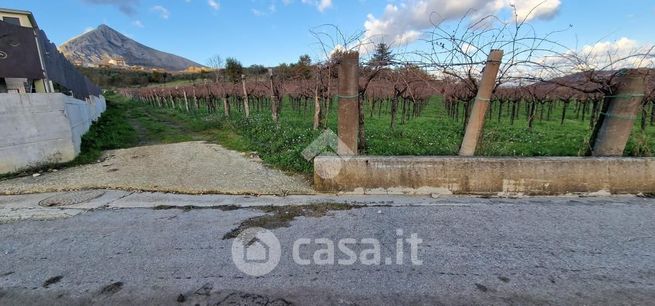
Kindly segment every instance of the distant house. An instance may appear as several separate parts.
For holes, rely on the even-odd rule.
[[[109,61],[109,63],[112,65],[122,67],[126,67],[129,65],[127,65],[125,60],[121,58],[114,58]]]
[[[108,68],[128,68],[130,67],[122,57],[112,57],[108,55],[105,55],[102,60],[102,61],[99,65],[99,67]]]
[[[35,53],[38,54],[39,62],[35,63],[42,72],[42,76],[37,79],[31,79],[23,77],[8,77],[6,74],[12,73],[8,71],[0,75],[0,93],[25,93],[38,92],[43,93],[54,92],[53,84],[45,76],[45,68],[43,52],[40,48],[37,40],[38,26],[32,12],[17,10],[0,8],[0,21],[4,22],[11,25],[18,26],[33,30],[35,41],[32,47],[36,47]],[[10,39],[9,41],[0,41],[0,60],[5,61],[10,61],[12,54],[8,49],[13,48],[21,48],[21,53],[28,49],[24,46],[15,46],[19,41]]]

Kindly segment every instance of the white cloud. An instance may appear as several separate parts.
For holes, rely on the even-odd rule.
[[[327,9],[333,6],[333,1],[331,0],[301,0],[302,3],[314,6],[321,12],[323,12]],[[292,2],[290,1],[292,0],[283,0],[283,4],[287,5]]]
[[[137,11],[137,7],[139,6],[140,0],[82,0],[84,2],[92,4],[107,5],[111,5],[115,6],[122,12],[127,15],[131,16],[136,15]]]
[[[459,47],[463,53],[470,55],[475,54],[479,49],[479,48],[471,44],[466,42],[462,42]]]
[[[644,44],[626,37],[623,37],[615,41],[604,41],[593,44],[583,46],[576,54],[584,59],[588,68],[603,69],[637,68],[642,67],[652,66],[654,60],[652,51],[653,45]],[[640,54],[649,54],[649,56],[640,56]]]
[[[220,3],[215,0],[208,0],[208,4],[211,8],[215,10],[219,10],[220,8]]]
[[[617,54],[623,53],[630,50],[633,50],[639,46],[639,44],[637,41],[624,37],[623,37],[618,40],[614,42],[606,41],[602,42],[598,42],[592,45],[586,45],[581,48],[581,53],[586,54],[593,56],[598,56],[608,54]]]
[[[331,7],[332,5],[332,0],[321,0],[319,4],[318,5],[318,10],[322,12],[326,9]]]
[[[383,14],[379,17],[369,14],[364,24],[365,30],[367,31],[366,38],[376,41],[382,40],[395,45],[401,45],[413,42],[420,38],[420,32],[431,28],[440,22],[458,19],[469,14],[471,18],[476,19],[495,14],[515,8],[519,20],[548,19],[556,15],[561,4],[561,0],[400,0],[395,3],[388,3]]]
[[[162,6],[158,5],[151,7],[151,10],[159,14],[161,18],[165,19],[169,19],[170,15],[170,11],[166,8]]]
[[[338,44],[329,52],[329,58],[331,58],[335,53],[340,52],[344,52],[348,50],[343,46],[344,45]]]
[[[623,37],[615,41],[601,41],[591,44],[585,45],[577,50],[570,50],[558,55],[553,55],[541,58],[535,62],[550,69],[538,69],[538,71],[531,71],[532,74],[540,73],[542,78],[551,78],[574,72],[579,72],[593,70],[616,70],[624,68],[651,68],[655,66],[655,55],[653,52],[654,44],[642,43],[626,37]]]
[[[132,25],[139,28],[144,28],[144,27],[143,23],[139,20],[136,20],[132,22]]]
[[[529,21],[533,19],[543,19],[547,20],[552,18],[558,13],[561,2],[560,0],[546,0],[548,1],[540,0],[505,0],[505,6],[514,6],[516,9],[516,14],[518,15],[519,21],[524,20]]]
[[[256,8],[251,9],[251,12],[256,16],[265,16],[273,14],[277,12],[277,9],[275,1],[271,1],[271,2],[265,9],[263,8],[258,9]]]

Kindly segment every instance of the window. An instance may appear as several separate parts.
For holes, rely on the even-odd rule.
[[[8,23],[11,24],[21,26],[19,18],[11,17],[3,17],[3,21]]]

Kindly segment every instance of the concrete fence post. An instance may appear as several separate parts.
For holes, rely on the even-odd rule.
[[[275,93],[274,83],[273,76],[273,69],[268,69],[269,75],[270,86],[271,102],[271,109],[272,117],[273,121],[277,124],[279,119],[278,109],[277,104],[278,103],[276,94]]]
[[[183,95],[184,99],[186,112],[189,112],[190,111],[189,107],[188,98],[186,92],[187,91],[183,91]]]
[[[474,156],[483,128],[485,115],[486,115],[499,70],[503,54],[503,50],[491,50],[485,67],[483,73],[482,79],[479,86],[477,95],[469,116],[464,137],[459,152],[460,156]]]
[[[224,115],[225,117],[229,117],[230,115],[230,106],[227,98],[226,98],[224,94],[222,98],[224,110]]]
[[[245,75],[242,74],[241,77],[242,84],[244,97],[243,98],[244,111],[246,118],[249,118],[250,116],[249,103],[248,92],[247,92],[245,79],[246,79]]]
[[[358,149],[359,119],[359,110],[358,106],[359,100],[359,52],[345,52],[341,57],[338,69],[338,135],[340,140],[338,143],[337,150],[339,155],[357,155]]]
[[[600,157],[605,156],[622,156],[633,127],[636,118],[640,110],[641,104],[645,91],[645,78],[647,71],[642,69],[633,69],[624,71],[622,76],[620,76],[614,95],[605,97],[605,101],[590,142],[591,148],[591,155]]]

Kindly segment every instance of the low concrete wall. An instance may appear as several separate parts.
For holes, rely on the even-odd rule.
[[[80,151],[81,137],[106,108],[104,97],[93,97],[87,101],[83,101],[61,94],[47,94],[0,94],[0,173],[9,173],[46,164],[64,162],[74,159]]]
[[[79,154],[81,145],[81,138],[89,129],[92,123],[95,122],[106,109],[106,103],[104,97],[92,97],[85,101],[78,100],[69,96],[65,96],[65,110],[66,116],[69,120],[71,128],[73,142],[76,154]]]
[[[378,194],[383,193],[436,194],[561,195],[573,193],[592,193],[600,191],[604,193],[622,194],[655,193],[655,158],[587,158],[565,157],[539,158],[488,158],[438,157],[363,157],[342,158],[334,156],[320,156],[314,159],[315,172],[314,176],[315,188],[323,192],[346,192]]]

